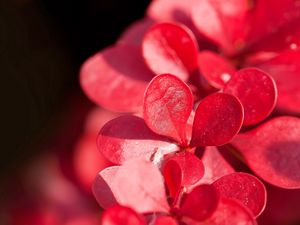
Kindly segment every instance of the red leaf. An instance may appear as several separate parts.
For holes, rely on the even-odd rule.
[[[184,217],[188,217],[195,220],[201,221],[206,219],[210,217],[217,207],[219,199],[218,195],[215,189],[212,185],[204,184],[194,188],[192,191],[183,198],[179,214]]]
[[[195,38],[190,30],[182,25],[177,24],[173,23],[161,23],[155,25],[145,34],[142,46],[143,55],[149,67],[153,72],[157,74],[170,73],[175,75],[185,81],[189,78],[189,75],[198,70],[197,60],[197,55],[198,47]]]
[[[172,75],[168,74],[163,74],[155,77],[151,82],[145,92],[144,101],[143,114],[145,121],[151,130],[158,134],[167,136],[171,137],[177,141],[181,144],[186,145],[188,141],[186,132],[187,130],[187,122],[192,111],[193,103],[193,96],[191,91],[187,85],[182,81],[178,78]]]
[[[266,204],[266,200],[267,196],[266,189],[262,182],[256,178],[256,177],[246,173],[233,173],[224,176],[215,181],[213,185],[216,189],[221,197],[229,198],[238,200],[245,206],[250,209],[255,217],[257,217],[261,214],[264,209]]]
[[[276,85],[273,79],[269,75],[262,71],[255,68],[247,68],[241,70],[234,74],[224,88],[224,92],[231,94],[237,97],[241,102],[244,108],[244,125],[252,125],[257,123],[261,121],[267,117],[271,113],[275,106],[277,99],[277,90]]]
[[[147,85],[153,76],[153,74],[146,66],[140,53],[139,48],[132,46],[119,44],[108,48],[96,54],[90,58],[83,64],[80,74],[80,82],[82,88],[88,97],[96,103],[110,110],[124,112],[139,111],[142,104],[143,95]]]
[[[93,184],[92,189],[94,195],[99,205],[103,208],[108,208],[118,203],[117,202],[117,201],[114,194],[117,187],[114,182],[116,174],[119,169],[119,166],[113,166],[105,169],[100,172],[96,177]]]
[[[193,26],[190,16],[191,9],[200,1],[198,0],[153,0],[147,10],[147,16],[157,21],[179,22],[186,25],[186,26],[191,27]]]
[[[215,93],[203,99],[200,103],[197,109],[194,121],[192,138],[191,143],[192,146],[217,146],[222,145],[228,142],[237,134],[240,129],[243,122],[243,108],[241,104],[237,98],[232,95],[223,93]]]
[[[232,143],[244,156],[250,168],[259,176],[266,181],[276,186],[293,189],[294,188],[300,188],[300,119],[295,117],[277,117],[246,133],[240,134],[234,139]]]
[[[98,148],[103,155],[112,162],[117,164],[121,164],[130,159],[137,158],[141,158],[149,160],[160,161],[160,157],[161,157],[165,154],[178,150],[178,147],[174,144],[170,143],[168,139],[158,135],[153,132],[148,128],[143,119],[133,116],[127,115],[129,116],[122,116],[114,119],[105,124],[100,131],[97,141]]]
[[[237,201],[233,199],[231,199],[221,198],[220,203],[219,201],[218,207],[213,214],[208,220],[204,222],[199,224],[200,225],[237,225],[241,224],[246,225],[257,225],[257,223],[254,218],[252,214],[247,208]]]
[[[102,220],[101,224],[104,225],[146,225],[146,223],[143,217],[130,208],[118,205],[116,205],[106,210],[102,215]]]
[[[178,224],[175,219],[171,218],[173,217],[165,216],[160,216],[162,217],[158,217],[155,222],[154,225],[178,225]]]
[[[118,41],[118,43],[123,43],[133,45],[140,47],[141,44],[145,33],[154,23],[151,19],[147,18],[145,18],[136,22],[135,22],[129,26],[121,36]]]
[[[229,54],[233,54],[241,50],[245,45],[245,39],[248,29],[244,29],[247,25],[247,13],[250,7],[248,0],[229,0],[225,1],[221,0],[201,0],[198,4],[194,6],[191,13],[193,21],[198,31],[220,46],[222,50]]]
[[[230,80],[231,76],[235,73],[235,69],[233,65],[231,63],[221,56],[210,51],[201,51],[198,55],[198,61],[199,69],[201,73],[213,87],[220,89],[222,89],[226,83]]]
[[[286,112],[290,112],[300,114],[300,75],[299,77],[300,69],[300,49],[296,50],[286,51],[280,54],[276,57],[270,60],[261,63],[256,66],[267,72],[273,77],[276,82],[278,91],[278,99],[277,108],[281,111]]]
[[[219,152],[217,148],[213,146],[209,147],[206,147],[202,158],[202,161],[204,165],[205,172],[203,178],[196,184],[201,184],[206,183],[210,184],[219,178],[225,175],[235,172],[233,168],[231,166],[222,156]]]
[[[180,152],[173,157],[168,160],[163,167],[163,174],[171,196],[173,198],[175,198],[179,192],[181,187],[185,187],[193,185],[197,182],[203,177],[204,171],[203,163],[194,154],[187,152]]]
[[[124,163],[124,165],[119,168],[118,172],[115,177],[114,183],[118,189],[115,193],[116,198],[120,204],[124,205],[129,206],[138,212],[141,213],[164,212],[168,214],[169,208],[166,197],[163,177],[159,170],[156,166],[149,162],[139,159],[134,159]]]

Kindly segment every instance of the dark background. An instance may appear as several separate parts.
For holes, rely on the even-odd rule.
[[[60,124],[60,117],[67,107],[66,101],[73,96],[83,96],[78,85],[78,72],[81,64],[89,56],[108,45],[113,44],[124,29],[132,22],[143,17],[146,8],[150,0],[127,1],[117,0],[72,0],[0,0],[0,31],[1,99],[1,131],[0,166],[1,176],[10,176],[32,157],[45,149],[36,146],[46,140],[57,128]],[[79,97],[77,101],[83,101],[85,97]]]

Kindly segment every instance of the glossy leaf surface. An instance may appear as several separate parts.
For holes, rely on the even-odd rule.
[[[124,165],[120,167],[116,175],[114,180],[116,187],[119,187],[115,193],[116,198],[120,204],[124,205],[129,206],[135,210],[140,213],[144,213],[163,212],[167,213],[169,211],[169,207],[167,202],[165,190],[163,177],[158,168],[150,162],[145,161],[140,159],[134,159],[124,163]]]
[[[234,67],[231,63],[221,56],[210,51],[201,51],[198,55],[198,61],[199,69],[201,73],[212,86],[219,89],[222,89],[226,83],[230,80],[231,77],[236,71]]]
[[[170,143],[168,139],[158,135],[151,131],[145,123],[143,119],[135,116],[127,115],[129,116],[122,116],[114,119],[105,124],[101,130],[98,137],[97,142],[98,148],[103,155],[112,162],[117,164],[121,164],[128,160],[135,158],[141,158],[149,160],[153,160],[170,152],[176,151],[178,147],[174,144]]]
[[[189,78],[189,75],[196,71],[198,67],[197,62],[197,55],[198,47],[195,38],[190,30],[182,25],[177,24],[173,23],[159,23],[150,28],[144,37],[142,45],[142,49],[143,55],[147,64],[152,71],[156,74],[170,73],[175,75],[185,81]]]
[[[215,93],[203,99],[198,106],[195,116],[191,144],[193,146],[217,146],[222,145],[228,142],[237,134],[240,129],[243,122],[243,108],[240,102],[237,98],[232,95],[223,93]]]
[[[130,208],[124,206],[116,205],[112,207],[103,212],[102,217],[102,221],[101,225],[146,225],[146,223],[141,215],[137,214],[135,211]]]
[[[284,188],[300,188],[300,119],[295,117],[277,117],[250,131],[239,135],[234,139],[232,143],[244,156],[250,168],[259,176],[266,181],[276,186]]]
[[[234,74],[224,88],[224,92],[231,94],[237,97],[241,102],[243,106],[244,110],[244,125],[252,125],[257,123],[261,121],[267,117],[271,113],[275,106],[277,101],[277,90],[276,85],[272,77],[266,73],[262,71],[255,68],[246,68],[241,70]]]
[[[195,220],[201,221],[206,219],[209,218],[216,209],[219,201],[219,198],[217,193],[214,187],[210,185],[204,184],[196,187],[188,194],[183,198],[179,214],[184,217],[188,217]]]
[[[148,69],[143,61],[142,57],[138,48],[134,46],[124,45],[118,45],[107,48],[91,57],[83,64],[80,73],[80,80],[81,86],[87,96],[97,104],[113,111],[128,112],[137,111],[141,109],[144,92],[149,82],[153,76],[153,73]]]
[[[172,75],[168,74],[163,74],[155,77],[151,82],[145,92],[143,110],[143,114],[145,121],[151,130],[158,134],[167,136],[173,138],[181,144],[187,144],[187,122],[189,118],[192,111],[193,103],[193,96],[188,86],[182,81],[178,78]]]
[[[213,185],[221,197],[229,198],[238,200],[245,206],[252,211],[253,215],[257,217],[261,214],[265,207],[266,203],[267,195],[265,187],[262,182],[252,175],[245,173],[233,173],[224,176],[215,181]]]

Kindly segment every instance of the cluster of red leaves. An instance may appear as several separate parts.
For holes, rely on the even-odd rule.
[[[113,111],[137,113],[136,116],[130,115],[122,116],[108,122],[101,130],[97,142],[101,153],[111,162],[118,165],[102,170],[96,179],[93,188],[97,200],[103,208],[110,208],[103,214],[103,224],[216,224],[227,224],[229,217],[231,225],[242,221],[246,224],[256,224],[255,219],[263,210],[266,199],[264,185],[251,175],[242,173],[236,173],[218,152],[218,147],[208,147],[225,145],[224,147],[239,154],[252,171],[265,181],[281,188],[292,189],[300,189],[300,121],[297,117],[300,113],[300,51],[297,47],[300,43],[300,2],[296,0],[280,0],[275,3],[268,0],[231,0],[227,1],[211,0],[153,0],[148,9],[146,18],[132,25],[114,46],[107,48],[88,59],[82,67],[80,79],[83,90],[94,102]],[[198,151],[200,147],[205,149],[202,157],[191,154]],[[130,207],[112,206],[116,204],[125,205]],[[168,189],[166,194],[164,183]]]

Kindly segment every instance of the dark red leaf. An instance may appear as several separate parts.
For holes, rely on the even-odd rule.
[[[165,154],[178,150],[178,147],[174,144],[170,143],[168,139],[158,135],[151,131],[145,123],[144,120],[138,117],[129,115],[127,116],[122,116],[114,119],[105,124],[101,130],[98,137],[97,142],[98,148],[103,155],[112,162],[116,164],[121,164],[130,159],[135,158],[141,158],[155,161],[159,162],[161,157]]]
[[[241,225],[239,224],[248,225],[257,225],[257,223],[254,218],[250,210],[249,210],[244,206],[236,200],[232,199],[221,198],[220,203],[219,201],[218,207],[210,218],[206,221],[202,223],[197,224],[200,225]]]
[[[112,207],[103,212],[102,216],[102,220],[101,224],[104,225],[146,225],[146,223],[143,217],[130,208],[124,206],[116,205]]]
[[[189,75],[198,70],[197,60],[197,55],[198,47],[195,38],[190,30],[182,25],[177,24],[173,23],[161,23],[155,25],[151,28],[148,31],[145,35],[142,45],[142,49],[143,55],[149,67],[153,72],[157,74],[170,73],[175,75],[185,81],[189,78]]]
[[[247,68],[241,70],[234,74],[224,88],[224,92],[231,94],[237,97],[241,102],[244,108],[244,125],[252,125],[257,123],[261,121],[267,117],[271,113],[275,106],[277,99],[277,90],[276,85],[272,77],[262,71],[255,68]]]
[[[88,97],[96,103],[106,108],[114,111],[127,112],[137,111],[141,109],[144,92],[149,82],[153,76],[153,73],[148,69],[143,61],[139,48],[132,46],[119,44],[108,48],[98,53],[91,57],[83,64],[80,74],[80,82],[82,88]]]
[[[233,173],[224,176],[215,181],[213,185],[216,189],[221,197],[229,198],[238,200],[245,206],[250,209],[255,217],[259,216],[265,208],[267,195],[265,187],[263,183],[254,176],[246,173]]]
[[[142,213],[163,212],[168,213],[169,207],[167,202],[165,190],[163,177],[158,168],[150,162],[145,161],[140,159],[134,159],[126,162],[119,169],[115,177],[114,182],[117,188],[114,194],[119,203],[123,205],[129,206],[138,212]]]
[[[146,32],[154,23],[151,19],[147,18],[145,18],[136,22],[135,22],[129,26],[121,36],[118,41],[118,43],[124,43],[137,46],[141,47],[140,46],[142,42],[144,35]]]
[[[272,59],[261,63],[256,66],[267,72],[273,77],[277,85],[278,93],[278,100],[277,107],[280,111],[285,112],[290,112],[299,114],[300,112],[300,62],[299,64],[300,58],[300,49],[296,50],[285,51]]]
[[[213,87],[220,89],[222,89],[226,83],[230,80],[231,77],[236,71],[234,67],[231,63],[221,56],[210,51],[201,51],[198,55],[198,61],[199,69],[201,73]]]
[[[193,96],[191,91],[187,85],[182,81],[178,78],[172,75],[168,74],[163,74],[155,77],[151,82],[146,90],[144,98],[143,114],[145,121],[151,130],[158,134],[167,136],[173,138],[181,144],[186,145],[188,141],[186,132],[187,130],[187,122],[192,111],[193,103]]]
[[[210,217],[217,207],[219,200],[218,194],[217,193],[215,189],[212,185],[204,184],[196,187],[188,194],[183,198],[180,209],[179,214],[184,217],[188,217],[195,220],[201,221],[206,219]]]
[[[243,122],[243,108],[240,102],[237,98],[232,95],[224,93],[215,93],[203,99],[200,103],[197,109],[194,121],[192,137],[191,144],[193,146],[217,146],[222,145],[228,142],[237,134],[240,129]]]
[[[190,186],[197,182],[203,177],[204,171],[203,163],[194,154],[187,152],[180,152],[168,160],[163,167],[163,174],[171,196],[172,198],[176,197],[180,190],[180,188]]]
[[[202,158],[202,161],[204,165],[205,172],[203,178],[196,184],[201,184],[205,183],[210,184],[219,178],[225,175],[235,172],[233,168],[231,166],[222,156],[219,152],[217,148],[213,146],[209,147],[206,147]]]
[[[259,176],[266,181],[276,186],[293,189],[294,188],[300,188],[300,119],[295,117],[277,117],[246,133],[240,134],[234,139],[232,143],[244,156],[250,168]]]
[[[160,216],[162,217],[158,217],[155,222],[154,225],[178,225],[178,224],[175,219],[171,218],[173,217],[165,216]]]
[[[117,201],[114,194],[117,187],[114,182],[115,178],[115,176],[119,168],[119,166],[113,166],[105,169],[100,172],[96,177],[93,184],[92,189],[94,195],[99,205],[103,208],[108,208],[118,203],[117,202]]]

